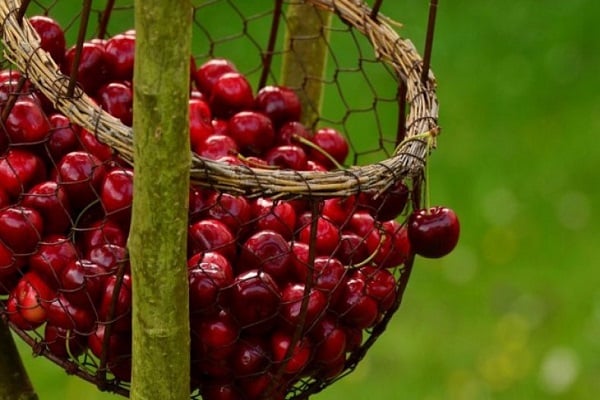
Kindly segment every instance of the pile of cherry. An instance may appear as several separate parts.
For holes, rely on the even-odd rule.
[[[405,225],[395,220],[405,212],[410,191],[401,181],[382,196],[363,194],[342,198],[332,198],[316,203],[306,199],[276,200],[267,197],[251,198],[194,187],[190,189],[188,261],[192,350],[192,380],[205,399],[258,399],[269,389],[282,396],[300,379],[331,380],[343,372],[348,355],[361,346],[364,333],[377,324],[398,299],[397,273],[411,252],[428,257],[440,257],[453,250],[458,238],[458,220],[449,208],[439,207],[411,212]],[[0,290],[3,295],[3,313],[16,329],[39,332],[42,349],[59,359],[77,360],[83,353],[95,355],[120,382],[131,380],[131,280],[126,247],[131,213],[133,170],[92,133],[71,123],[30,83],[19,85],[21,73],[7,70],[0,72],[0,104],[3,110],[16,98],[0,131]],[[312,132],[300,123],[301,105],[294,91],[283,86],[265,86],[255,93],[245,76],[227,59],[212,59],[197,67],[192,63],[189,108],[192,151],[206,158],[256,167],[324,171],[343,165],[349,146],[341,132],[327,127]],[[132,122],[132,81],[135,33],[130,31],[106,39],[85,42],[77,74],[79,84],[101,107],[129,126]],[[66,75],[70,73],[75,48],[66,49],[63,32],[56,22],[46,17],[34,17],[29,20],[40,35],[42,48],[48,51]]]

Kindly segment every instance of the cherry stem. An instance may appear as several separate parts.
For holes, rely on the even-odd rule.
[[[337,169],[344,169],[344,166],[339,163],[335,158],[321,147],[307,139],[301,136],[295,134],[291,137],[300,143],[305,145],[317,151],[326,157],[330,161],[332,162]]]
[[[429,136],[427,139],[427,151],[424,158],[425,164],[424,174],[425,186],[425,204],[427,212],[429,214],[430,206],[430,196],[429,173],[429,160],[430,150],[432,146],[433,136]]]

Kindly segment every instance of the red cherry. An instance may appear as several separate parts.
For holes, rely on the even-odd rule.
[[[223,360],[233,353],[235,346],[240,334],[240,329],[234,318],[228,312],[222,311],[215,315],[207,316],[197,319],[192,320],[192,340],[195,340],[194,347],[197,354],[201,360],[206,358],[216,360],[220,359]]]
[[[47,150],[52,160],[57,163],[61,160],[64,155],[72,151],[78,150],[80,146],[78,139],[81,128],[79,126],[72,124],[68,118],[62,114],[56,113],[49,116],[50,130],[48,138],[45,144]]]
[[[352,232],[346,232],[341,234],[340,244],[334,253],[334,256],[340,260],[345,265],[354,265],[362,263],[369,257],[369,253],[365,239]]]
[[[396,280],[392,273],[388,270],[371,266],[364,266],[354,271],[354,276],[358,277],[366,282],[365,293],[372,298],[377,301],[380,312],[384,312],[390,309],[394,303],[396,299],[397,292],[396,288],[397,284]]]
[[[256,108],[270,118],[275,126],[278,127],[287,122],[292,121],[299,121],[301,114],[301,105],[300,100],[295,92],[290,88],[282,86],[265,86],[258,91],[255,101]]]
[[[43,219],[39,212],[29,207],[17,206],[13,206],[0,211],[0,240],[17,255],[27,255],[34,252],[42,236],[43,230]]]
[[[196,145],[198,146],[191,149],[200,156],[212,160],[216,160],[229,155],[238,153],[238,148],[236,142],[231,137],[218,134],[214,134],[209,136],[201,142]]]
[[[46,181],[36,185],[28,192],[22,195],[22,205],[36,210],[42,215],[44,222],[45,234],[60,234],[65,232],[71,227],[72,223],[70,215],[71,209],[70,202],[67,196],[65,188],[52,181]]]
[[[20,308],[16,294],[16,290],[17,284],[10,294],[6,302],[6,309],[3,311],[8,318],[9,321],[19,329],[24,330],[32,330],[40,326],[43,322],[32,323],[23,318],[19,312]]]
[[[250,337],[248,338],[238,340],[231,356],[231,363],[234,376],[238,379],[266,372],[270,362],[270,350],[266,342],[261,337]]]
[[[0,210],[5,208],[9,206],[11,204],[11,200],[9,195],[5,190],[5,189],[0,186]]]
[[[338,131],[332,128],[322,128],[317,130],[311,139],[315,145],[319,146],[324,151],[334,158],[338,163],[343,164],[348,154],[349,150],[347,141],[343,135]],[[334,164],[325,156],[319,151],[315,149],[311,149],[309,157],[328,168],[334,167]]]
[[[343,355],[346,350],[347,342],[346,332],[336,319],[331,316],[327,316],[319,321],[310,332],[310,337],[315,345],[315,352],[314,361],[318,363],[329,364],[333,363]]]
[[[83,251],[85,253],[96,247],[106,244],[114,244],[120,246],[125,246],[127,242],[127,236],[122,227],[115,222],[107,219],[100,220],[97,220],[89,224],[77,228],[79,235],[76,236],[76,240],[78,244]]]
[[[208,105],[204,100],[196,99],[190,99],[189,104],[189,119],[190,137],[192,149],[197,149],[199,145],[211,135],[215,133],[223,134],[223,132],[216,132],[211,122],[211,111]]]
[[[60,292],[73,306],[86,309],[95,306],[99,301],[107,279],[108,271],[103,267],[88,260],[82,259],[78,259],[71,262],[64,267],[59,276],[59,282]]]
[[[292,169],[300,171],[307,169],[307,157],[305,151],[300,146],[292,145],[282,145],[271,148],[264,157],[268,164],[274,166],[286,169]]]
[[[206,213],[207,217],[215,219],[220,221],[227,225],[231,232],[238,232],[241,228],[247,224],[251,216],[251,207],[245,197],[232,195],[227,193],[212,192],[207,197],[206,201],[210,205]]]
[[[86,129],[79,129],[79,139],[82,149],[88,152],[92,155],[98,158],[102,162],[110,160],[114,157],[114,152],[112,148],[108,145],[99,140],[95,134],[91,132]]]
[[[209,103],[215,116],[222,118],[226,118],[240,111],[252,109],[254,101],[252,87],[244,75],[234,72],[228,72],[220,76],[214,83],[212,87],[209,99]]]
[[[126,273],[130,273],[130,268],[128,252],[126,247],[120,245],[107,243],[91,248],[87,253],[85,258],[96,264],[100,265],[109,271],[115,273],[123,266]]]
[[[49,17],[40,15],[29,17],[29,21],[40,37],[41,43],[40,41],[41,48],[48,52],[57,64],[60,65],[64,56],[66,50],[65,43],[65,36],[62,28],[57,21]]]
[[[322,291],[312,288],[307,292],[306,287],[304,283],[289,283],[282,289],[281,296],[282,305],[280,311],[280,317],[282,321],[282,327],[293,330],[298,328],[302,323],[303,331],[309,331],[322,318],[328,305],[328,301],[327,297]],[[302,307],[304,302],[306,302],[306,309],[302,316]]]
[[[90,95],[94,95],[99,88],[107,82],[109,76],[105,48],[101,43],[84,42],[81,51],[81,56],[76,75],[78,83],[82,86],[83,90]],[[73,67],[76,49],[74,46],[67,50],[62,66],[62,70],[66,75],[70,76]]]
[[[95,320],[95,312],[90,308],[75,307],[65,298],[63,294],[59,293],[59,295],[44,305],[46,310],[48,323],[54,326],[74,331],[80,334],[89,334],[94,330]]]
[[[310,148],[300,143],[297,138],[299,137],[309,141],[312,135],[309,129],[300,122],[296,121],[289,121],[280,126],[276,136],[276,144],[281,145],[294,145],[292,144],[300,145],[306,152]]]
[[[204,219],[192,224],[188,229],[188,253],[193,254],[205,251],[215,251],[220,253],[230,261],[235,259],[236,252],[234,236],[226,225],[220,221],[213,219]]]
[[[292,241],[290,244],[291,253],[290,258],[290,264],[293,271],[294,276],[298,282],[306,282],[308,272],[308,268],[312,268],[312,266],[309,266],[309,256],[310,248],[308,244],[301,242],[296,241]]]
[[[329,198],[324,201],[322,212],[323,216],[327,218],[339,226],[344,226],[349,220],[356,210],[356,199],[353,195],[348,197],[339,197]]]
[[[55,326],[49,323],[47,323],[44,329],[44,336],[43,343],[49,352],[62,359],[68,359],[70,356],[75,357],[82,355],[86,348],[86,339],[84,335],[77,334],[71,330]]]
[[[130,86],[119,82],[111,82],[101,87],[96,94],[96,98],[100,107],[119,120],[124,124],[131,127],[133,120],[133,93]]]
[[[288,243],[284,237],[278,233],[273,231],[264,230],[257,232],[248,238],[242,246],[238,265],[242,271],[252,270],[254,269],[263,271],[267,273],[278,282],[286,281],[289,277],[290,273],[289,266],[291,250]]]
[[[344,228],[349,230],[355,233],[362,238],[366,238],[372,231],[376,230],[374,217],[365,211],[358,211],[352,215],[349,222]]]
[[[308,171],[321,172],[327,172],[328,170],[326,167],[319,163],[313,160],[308,159],[306,165],[306,170]]]
[[[407,203],[409,195],[409,191],[407,187],[403,182],[399,181],[387,191],[376,196],[375,194],[367,193],[361,193],[360,200],[361,205],[366,207],[369,212],[379,221],[385,221],[393,219],[399,216],[403,211]]]
[[[11,295],[15,297],[18,311],[22,318],[34,327],[38,326],[45,322],[47,318],[46,305],[55,298],[56,294],[45,282],[40,276],[33,272],[27,272],[21,279],[13,291]]]
[[[362,278],[354,277],[346,280],[343,284],[340,297],[334,306],[335,310],[339,313],[342,321],[349,326],[364,329],[371,327],[375,324],[379,315],[378,302],[366,294],[366,283]]]
[[[311,343],[307,337],[300,338],[297,343],[292,343],[292,339],[288,334],[279,331],[272,333],[271,340],[273,359],[274,363],[282,363],[284,374],[294,375],[299,374],[308,364],[312,356],[312,347]],[[291,354],[288,355],[288,349],[292,346]]]
[[[59,283],[59,278],[62,272],[70,263],[78,259],[78,253],[76,248],[72,241],[64,235],[53,234],[43,238],[38,247],[35,253],[31,255],[28,259],[30,270],[34,271],[38,274],[52,287],[57,288]]]
[[[307,225],[302,228],[299,233],[298,238],[300,241],[314,246],[318,255],[328,255],[332,254],[339,244],[340,240],[340,230],[329,220],[322,217],[318,217],[316,232],[314,236],[314,240],[310,240],[313,238],[312,233],[312,224]]]
[[[200,66],[195,73],[194,77],[197,88],[206,96],[210,96],[213,87],[218,78],[226,73],[237,72],[235,65],[231,61],[220,58],[215,58],[209,60]]]
[[[10,285],[17,282],[12,278],[16,277],[20,277],[21,269],[25,264],[25,258],[15,256],[14,252],[1,241],[0,242],[0,292],[6,292],[8,288],[8,285],[2,285],[6,283]]]
[[[89,153],[81,151],[67,153],[58,165],[57,170],[57,182],[64,187],[74,209],[80,210],[97,200],[101,183],[102,184],[105,173],[105,169],[100,160],[95,156]]]
[[[408,224],[408,236],[413,251],[421,256],[431,258],[437,258],[445,256],[454,249],[458,241],[460,228],[458,218],[455,212],[451,209],[446,207],[437,206],[426,209],[415,210],[409,217]]]
[[[29,151],[17,148],[11,148],[4,156],[0,158],[0,187],[9,195],[14,198],[27,191],[33,186],[46,178],[46,168],[43,161],[40,157]]]
[[[230,307],[233,315],[239,323],[242,328],[250,334],[263,334],[268,332],[273,328],[280,305],[281,298],[277,285],[274,280],[268,273],[257,270],[252,270],[239,274],[235,279],[231,291],[231,302]]]
[[[50,126],[48,119],[38,101],[26,98],[22,98],[15,103],[10,112],[4,125],[11,143],[16,144],[33,144],[43,142],[49,134]]]
[[[78,334],[69,329],[60,328],[49,323],[44,328],[44,338],[43,343],[50,353],[65,360],[71,356],[76,357],[83,354],[87,346],[86,343],[86,336]]]
[[[215,134],[229,135],[228,125],[228,121],[227,120],[219,119],[212,119],[211,121],[211,125],[213,128]]]
[[[211,192],[201,188],[192,184],[189,190],[189,207],[188,211],[189,219],[191,223],[197,222],[197,220],[201,218],[205,215],[205,211],[210,207],[211,203],[208,202],[207,198]]]
[[[270,400],[284,400],[287,384],[285,383],[286,377],[281,377],[277,381],[274,372],[268,372],[264,374],[239,379],[239,385],[243,394],[241,398],[245,400],[261,400],[267,398]]]
[[[346,352],[352,353],[360,348],[362,344],[363,340],[363,330],[359,328],[355,327],[345,326],[344,329],[346,333]]]
[[[257,230],[271,230],[278,233],[288,240],[292,238],[296,223],[296,213],[291,203],[283,201],[276,201],[266,198],[258,198],[252,205],[252,214],[255,220],[255,225]]]
[[[129,33],[118,34],[108,39],[105,45],[105,55],[106,63],[110,76],[114,80],[122,80],[131,81],[133,78],[134,60],[135,48],[135,32],[133,31]]]
[[[226,303],[228,299],[225,289],[233,283],[233,271],[229,262],[223,257],[224,262],[219,262],[215,263],[208,261],[195,261],[195,259],[200,260],[206,258],[205,254],[199,253],[191,258],[188,262],[188,266],[194,265],[188,269],[190,313],[213,314],[218,313],[220,304]],[[221,256],[217,253],[211,253],[217,256]]]
[[[132,285],[130,275],[124,274],[121,279],[115,275],[111,275],[106,278],[104,290],[100,296],[98,312],[99,322],[106,324],[112,324],[113,332],[127,332],[131,331]]]
[[[212,379],[207,382],[201,385],[200,392],[203,400],[238,400],[244,398],[239,389],[233,382],[229,381],[222,382]]]
[[[124,230],[128,231],[131,217],[131,211],[133,196],[133,184],[134,174],[132,169],[119,168],[113,170],[106,174],[101,188],[100,197],[108,218],[118,223]]]
[[[252,111],[240,111],[232,116],[229,120],[228,127],[229,134],[236,142],[240,150],[246,154],[255,155],[260,155],[272,147],[275,139],[275,135],[271,121],[266,115]]]
[[[395,220],[391,220],[382,223],[380,229],[371,231],[366,238],[366,243],[369,253],[375,255],[373,260],[378,265],[385,268],[393,268],[405,262],[409,255],[410,251],[410,245],[407,234],[407,229]]]
[[[129,382],[131,379],[131,355],[132,351],[131,332],[118,333],[120,332],[113,332],[108,339],[108,345],[106,357],[107,362],[107,366],[111,373],[119,380]],[[103,354],[106,328],[104,324],[98,324],[95,332],[88,336],[88,345],[90,350],[96,357],[101,358]]]

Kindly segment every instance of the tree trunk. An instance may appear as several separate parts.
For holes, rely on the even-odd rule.
[[[0,318],[0,400],[37,400],[38,398],[33,388],[25,370],[20,357],[8,325],[4,319]]]
[[[328,28],[331,23],[332,12],[317,9],[311,3],[295,3],[289,5],[286,13],[287,27],[285,39],[285,52],[282,69],[282,84],[288,86],[300,89],[299,94],[302,105],[303,114],[302,121],[307,127],[313,127],[320,115],[323,91],[323,78],[326,66],[329,32]]]
[[[190,393],[190,343],[187,269],[186,265],[187,215],[191,157],[189,139],[188,105],[191,46],[192,8],[189,0],[174,2],[167,0],[135,0],[136,44],[134,86],[134,149],[135,171],[131,234],[129,240],[133,289],[133,353],[131,399],[188,400]]]

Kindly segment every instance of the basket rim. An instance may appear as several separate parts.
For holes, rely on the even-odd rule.
[[[377,13],[373,14],[371,9],[364,1],[348,0],[304,0],[316,7],[332,13],[367,37],[373,48],[377,59],[390,65],[406,85],[406,98],[409,108],[406,124],[406,139],[396,149],[391,157],[368,165],[354,166],[325,172],[278,170],[228,164],[203,158],[193,154],[190,177],[193,184],[247,196],[291,197],[304,195],[320,197],[346,196],[364,192],[381,193],[405,177],[421,177],[432,142],[422,138],[424,133],[438,132],[438,106],[435,77],[430,69],[425,82],[421,80],[423,61],[410,39],[401,38],[392,25],[399,24]],[[6,57],[53,103],[54,107],[83,128],[96,133],[99,139],[117,151],[123,160],[133,165],[133,129],[100,108],[90,97],[77,87],[73,96],[68,96],[69,77],[64,75],[49,54],[40,47],[40,39],[25,16],[20,24],[18,17],[22,0],[1,0],[0,5],[0,17],[3,43]]]

